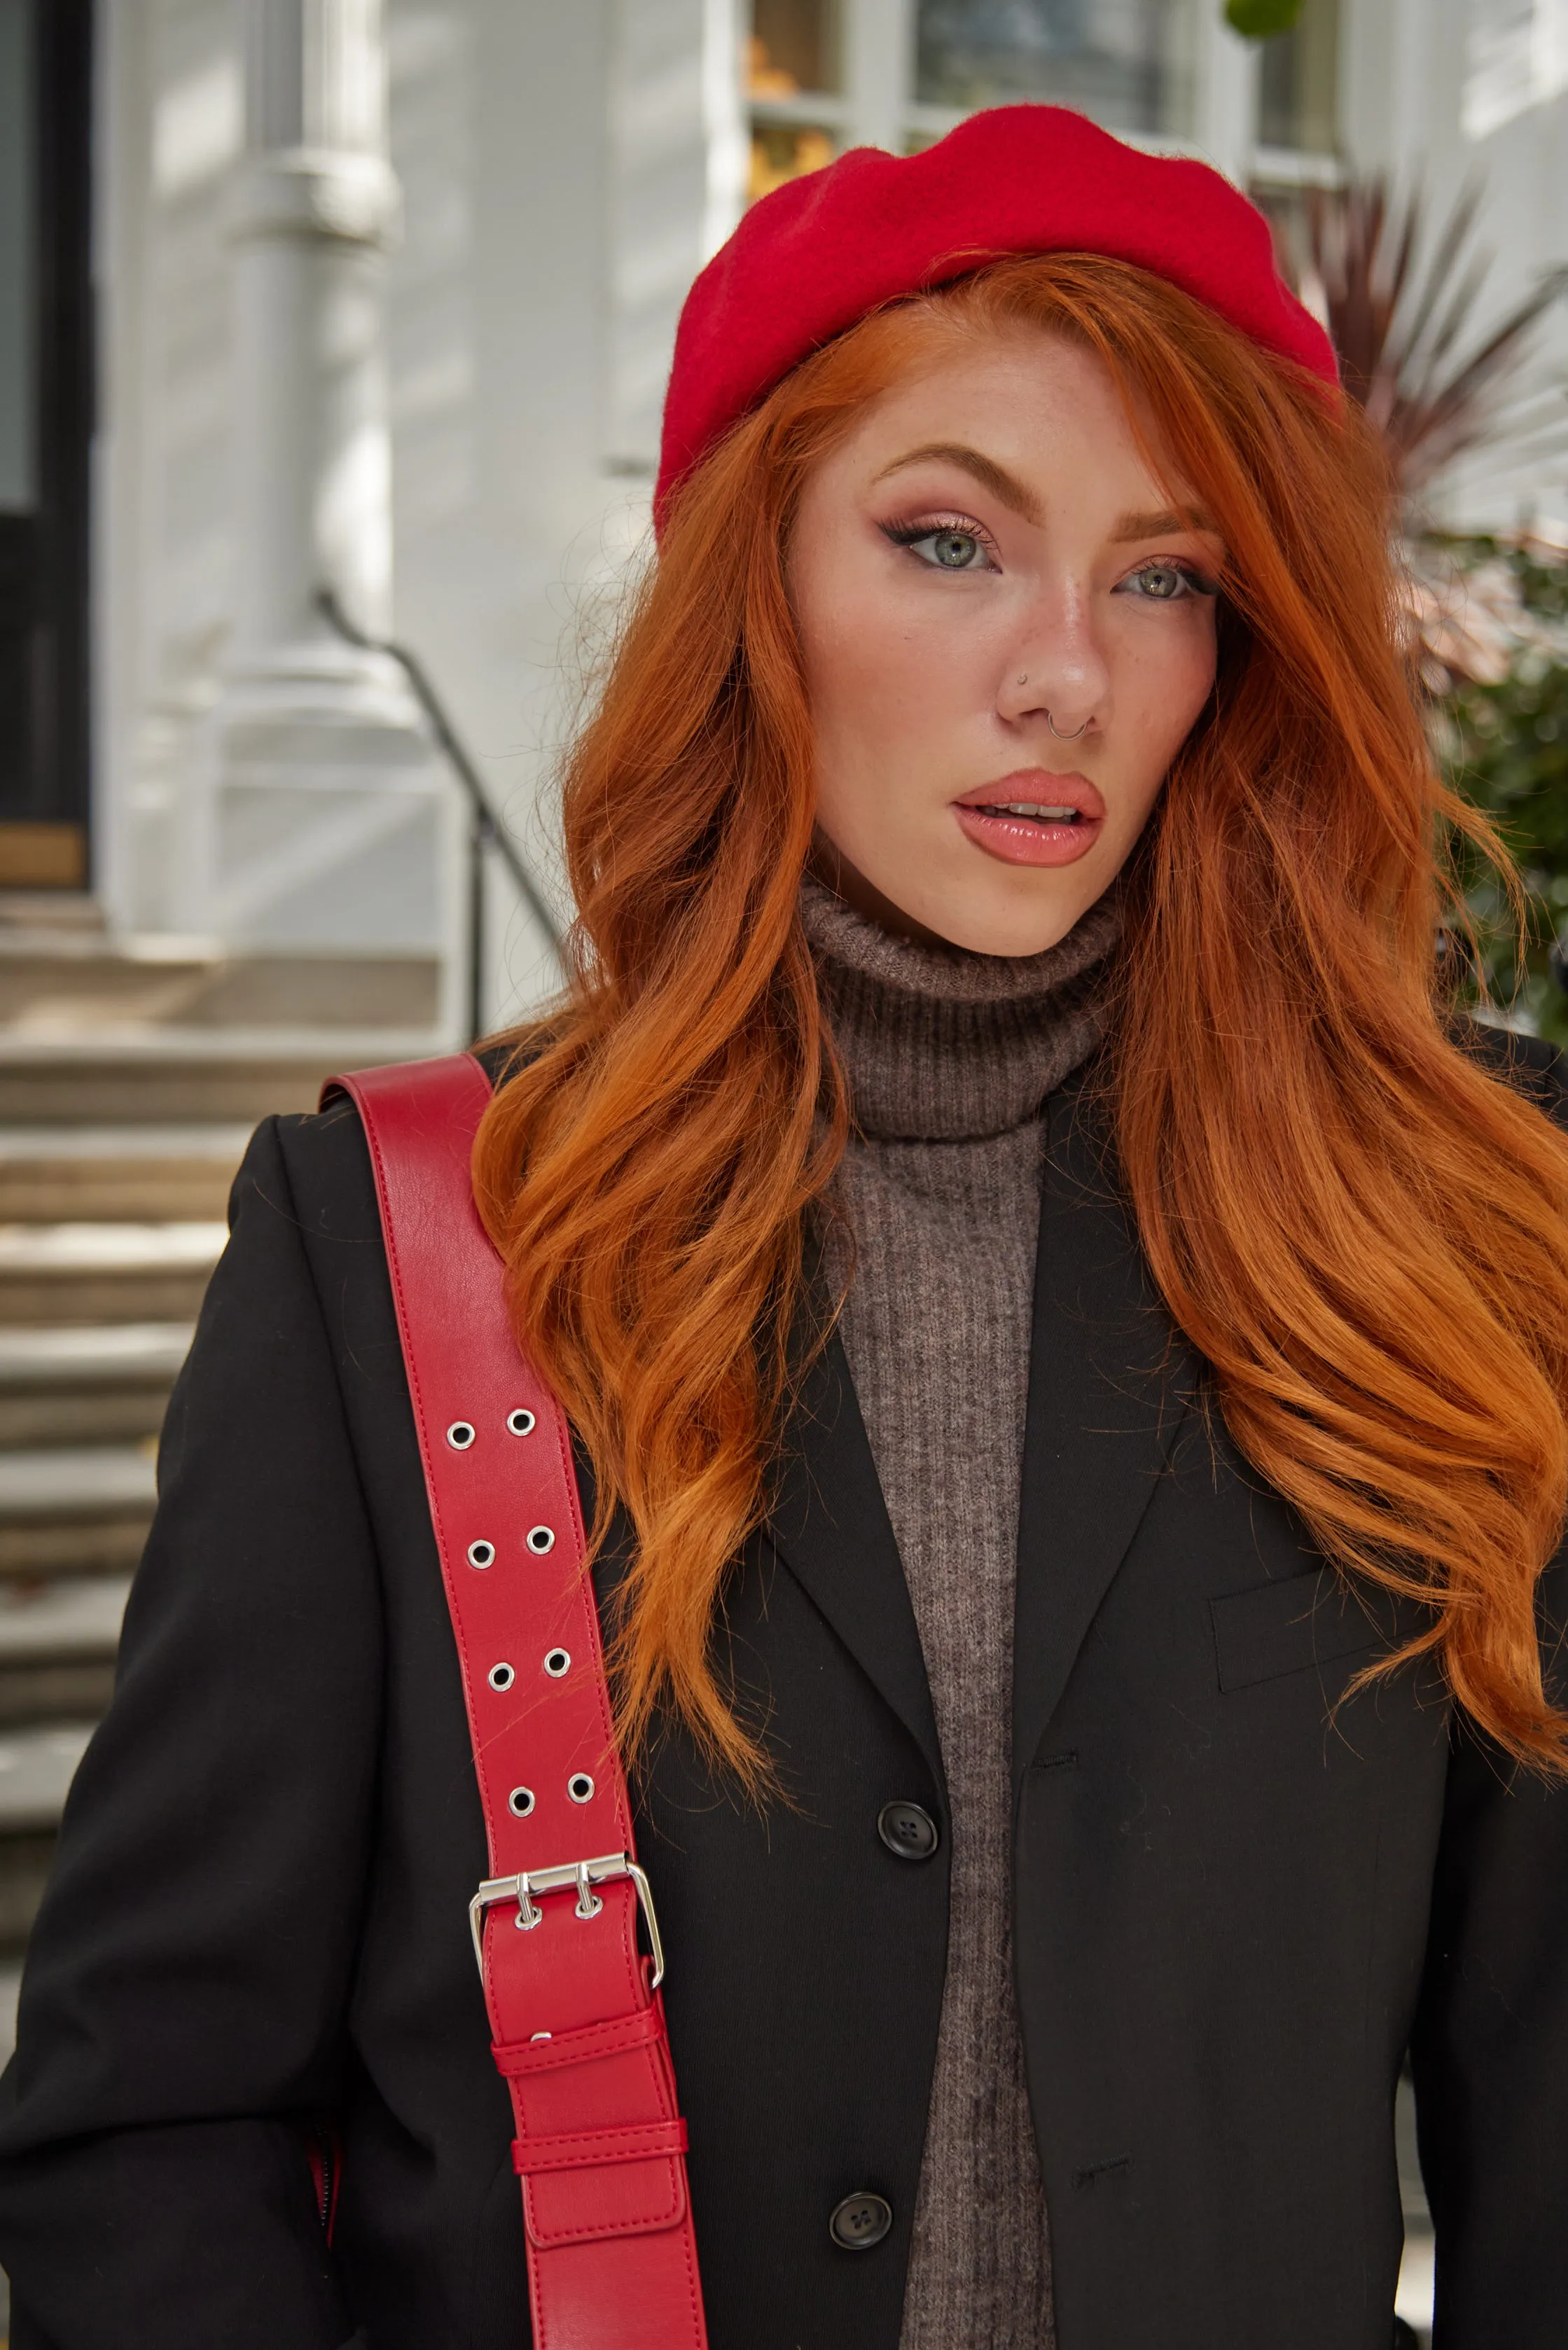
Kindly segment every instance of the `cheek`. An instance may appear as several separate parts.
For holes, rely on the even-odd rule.
[[[802,636],[808,693],[818,734],[840,743],[853,736],[884,735],[888,727],[909,723],[909,706],[929,684],[929,665],[916,634],[877,590],[877,583],[867,581],[860,594],[847,588],[818,602]]]
[[[1137,745],[1141,759],[1155,763],[1161,776],[1203,709],[1214,684],[1218,654],[1212,608],[1206,608],[1183,627],[1161,632],[1158,641],[1130,647],[1116,701],[1125,718],[1131,720],[1129,736]]]

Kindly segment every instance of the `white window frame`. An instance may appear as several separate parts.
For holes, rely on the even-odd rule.
[[[748,119],[760,127],[817,127],[833,131],[842,146],[871,144],[899,153],[909,132],[937,137],[958,126],[965,110],[921,104],[912,95],[916,0],[841,0],[844,47],[841,93],[745,100]],[[1225,26],[1218,0],[1197,0],[1195,123],[1191,138],[1123,133],[1147,151],[1199,154],[1238,182],[1285,188],[1339,182],[1344,165],[1337,156],[1259,146],[1256,140],[1259,68],[1257,50]],[[746,24],[750,22],[749,0],[739,0]]]

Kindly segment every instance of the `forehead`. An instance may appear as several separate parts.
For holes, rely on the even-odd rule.
[[[933,442],[967,443],[1038,487],[1088,465],[1096,474],[1113,473],[1122,487],[1137,483],[1142,491],[1179,486],[1169,473],[1158,477],[1143,452],[1127,401],[1105,362],[1084,344],[1048,328],[1022,323],[995,328],[943,332],[861,411],[837,454],[850,472],[874,475],[900,454]],[[1145,442],[1158,451],[1145,425]]]

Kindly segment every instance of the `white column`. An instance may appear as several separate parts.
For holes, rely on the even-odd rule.
[[[378,0],[247,0],[247,153],[234,187],[232,217],[236,299],[242,551],[237,649],[242,661],[266,660],[276,647],[324,640],[325,625],[311,605],[317,584],[329,582],[364,625],[379,629],[387,623],[389,584],[389,462],[381,309],[384,254],[398,220],[398,189],[384,151],[384,92]]]
[[[848,144],[877,146],[895,154],[903,154],[905,117],[912,96],[915,38],[913,0],[854,0],[845,12],[845,83],[849,109]]]
[[[743,207],[749,151],[742,81],[743,0],[616,0],[610,15],[608,224],[610,244],[605,416],[606,456],[612,470],[632,475],[651,474],[656,465],[661,408],[679,312],[691,281],[732,231]]]
[[[1195,139],[1201,155],[1233,181],[1244,185],[1250,170],[1256,136],[1259,60],[1256,45],[1240,37],[1226,24],[1218,0],[1203,0],[1199,17]]]
[[[749,142],[743,97],[743,37],[740,0],[704,0],[701,36],[702,119],[706,151],[704,211],[700,248],[704,264],[725,243],[738,223],[744,206],[748,177]]]
[[[398,220],[398,189],[387,157],[380,0],[244,0],[246,143],[232,192],[236,558],[234,631],[215,709],[202,733],[185,827],[185,924],[252,947],[435,950],[449,931],[451,794],[395,665],[343,643],[317,608],[318,589],[329,587],[358,626],[378,634],[389,623],[391,577],[389,453],[383,316],[385,257]]]

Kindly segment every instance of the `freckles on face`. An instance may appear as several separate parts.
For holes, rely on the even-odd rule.
[[[789,581],[814,726],[820,863],[845,895],[891,927],[994,954],[1029,954],[1057,942],[1107,887],[1137,841],[1170,764],[1213,689],[1217,577],[1224,549],[1185,494],[1150,473],[1109,373],[1091,354],[1040,329],[1020,327],[940,360],[874,404],[805,484],[789,552]]]

